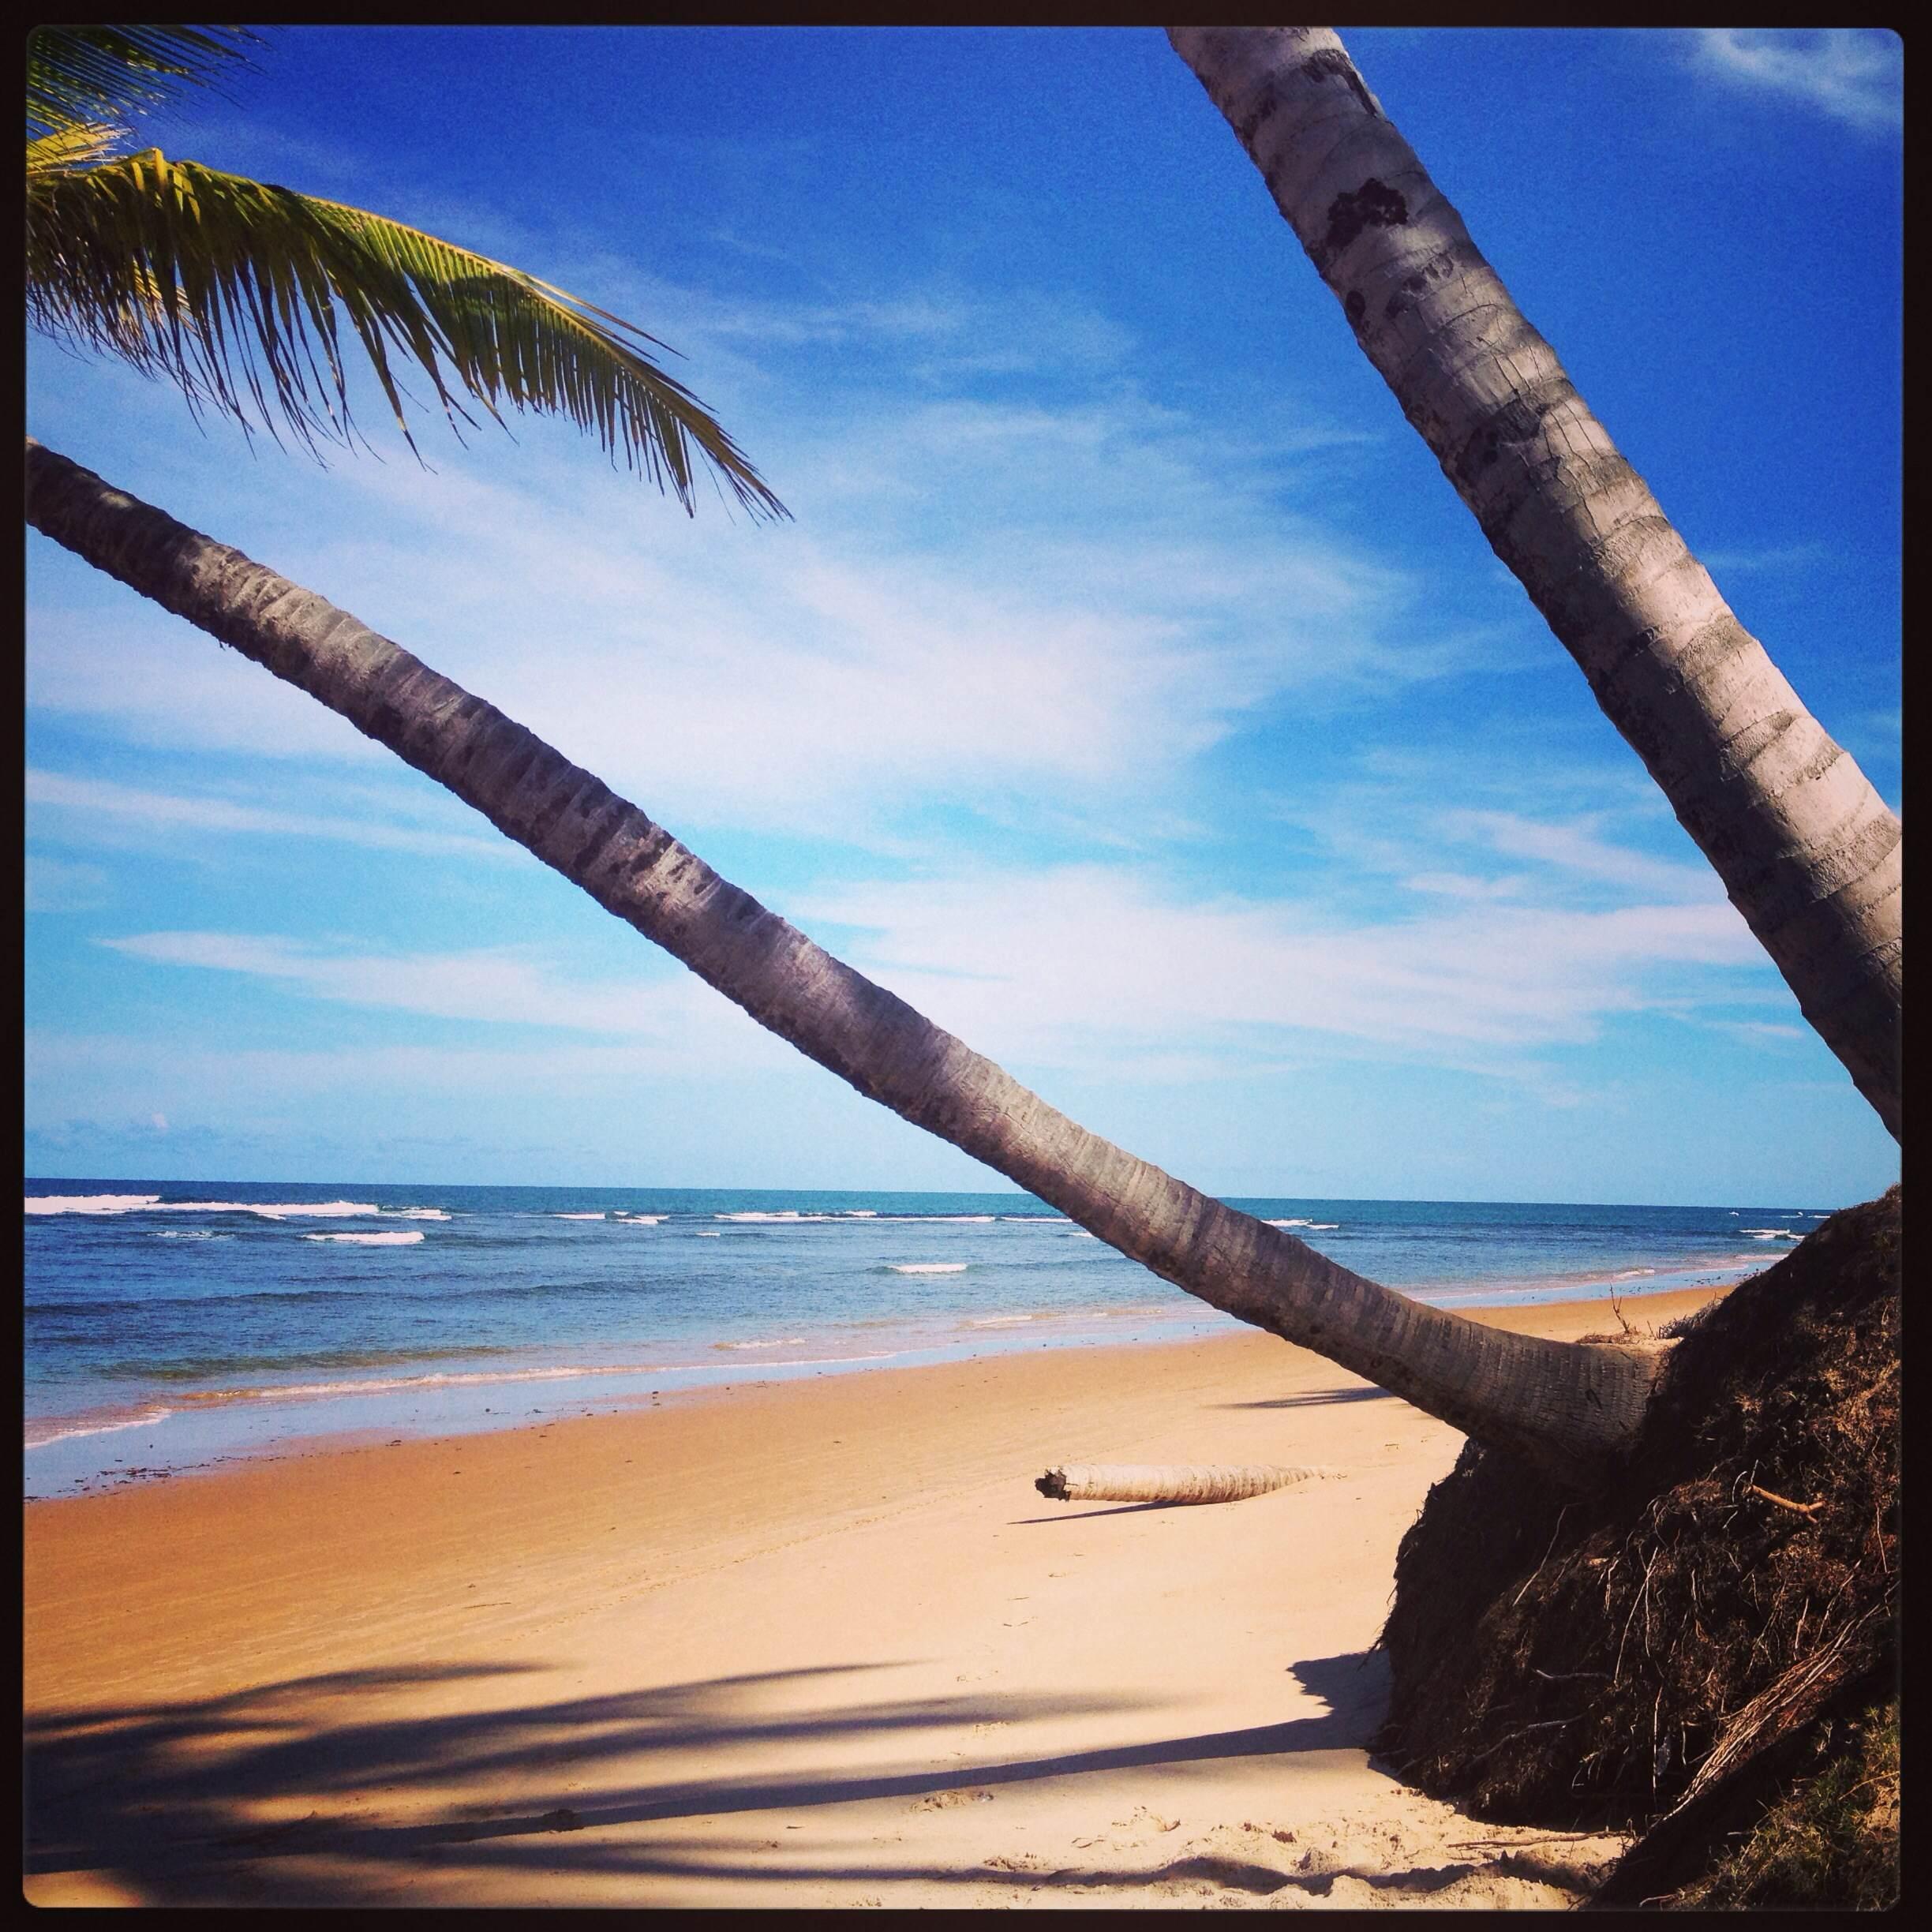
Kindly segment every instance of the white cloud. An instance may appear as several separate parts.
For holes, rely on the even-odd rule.
[[[168,840],[180,831],[309,837],[371,847],[499,861],[519,851],[501,836],[474,837],[410,825],[280,809],[230,797],[173,792],[29,768],[24,780],[28,806],[54,814],[65,843],[125,838],[129,832]]]
[[[1607,1016],[1714,995],[1710,970],[1759,966],[1758,945],[1728,904],[1643,904],[1590,912],[1507,904],[1475,905],[1377,923],[1341,920],[1312,908],[1223,897],[1191,903],[1156,892],[1134,874],[1078,865],[1046,871],[844,886],[807,896],[808,922],[855,928],[851,961],[994,1058],[1040,1064],[1105,1064],[1120,1052],[1168,1053],[1185,1045],[1240,1054],[1289,1028],[1339,1036],[1408,1054],[1445,1054],[1464,1064],[1594,1037]]]
[[[408,460],[342,462],[325,474],[286,462],[256,500],[216,513],[170,477],[178,515],[227,522],[213,533],[315,589],[523,722],[673,826],[791,823],[879,844],[907,814],[936,803],[1106,822],[1122,805],[1169,811],[1192,759],[1278,701],[1334,702],[1460,670],[1488,642],[1473,626],[1430,625],[1410,576],[1285,501],[1304,474],[1366,440],[1305,411],[1277,436],[1156,404],[1134,390],[1127,339],[1103,319],[1023,296],[991,306],[915,290],[791,315],[801,328],[890,331],[961,356],[991,340],[1075,369],[1057,402],[940,392],[903,361],[856,358],[831,394],[819,380],[787,388],[788,409],[745,437],[799,520],[777,530],[675,513],[646,487],[594,462],[568,425],[519,423],[519,451],[436,451],[432,477]],[[110,588],[103,591],[38,552],[28,691],[36,710],[93,716],[137,741],[331,762],[380,754],[313,702]],[[790,369],[783,351],[758,337],[758,365]],[[230,479],[212,471],[197,488],[219,496]]]
[[[1890,130],[1903,125],[1903,43],[1889,29],[1837,28],[1810,29],[1713,28],[1695,30],[1694,47],[1703,68],[1733,83],[1780,95],[1805,103],[1849,125],[1867,130]]]
[[[1701,552],[1698,560],[1713,575],[1735,575],[1769,572],[1800,571],[1833,563],[1831,555],[1825,545],[1814,541],[1785,545],[1716,549]]]
[[[376,762],[390,754],[312,698],[118,585],[103,586],[111,616],[33,596],[29,605],[25,688],[32,710],[107,720],[118,736],[138,744],[237,752],[274,758]],[[45,566],[29,545],[29,589],[38,591]]]
[[[1750,1045],[1762,1046],[1768,1043],[1778,1046],[1810,1041],[1814,1037],[1804,1028],[1777,1023],[1724,1021],[1719,1020],[1708,1023]]]
[[[1399,892],[1441,899],[1608,911],[1640,900],[1720,904],[1722,887],[1634,758],[1604,758],[1593,721],[1581,719],[1568,741],[1547,728],[1495,719],[1473,739],[1463,734],[1432,743],[1379,746],[1360,754],[1350,774],[1322,787],[1266,799],[1267,817],[1284,826],[1287,849],[1318,853],[1327,863],[1316,884],[1329,904],[1372,922],[1387,919]]]
[[[1443,812],[1435,821],[1435,829],[1446,837],[1478,840],[1507,857],[1532,861],[1559,871],[1678,900],[1713,901],[1723,895],[1716,876],[1705,863],[1687,864],[1661,859],[1604,840],[1592,822],[1563,822],[1532,819],[1516,813],[1494,811],[1461,810]]]
[[[924,803],[987,804],[989,794],[1024,793],[1031,808],[1103,817],[1124,799],[1159,799],[1199,753],[1285,692],[1335,698],[1455,669],[1471,643],[1404,635],[1406,578],[1269,501],[1264,480],[1225,468],[1193,427],[1129,404],[1061,410],[953,403],[871,414],[790,471],[799,527],[726,534],[636,518],[633,486],[593,473],[567,486],[528,488],[525,477],[445,476],[432,492],[397,470],[358,471],[354,485],[393,522],[415,525],[406,579],[373,584],[358,611],[669,822],[769,824],[805,813],[826,814],[850,836],[876,837],[880,820]]]
[[[1668,861],[1614,841],[1604,811],[1544,818],[1473,805],[1436,803],[1390,785],[1378,794],[1368,832],[1343,814],[1330,826],[1330,857],[1311,860],[1294,897],[1201,894],[1161,883],[1148,864],[983,865],[897,881],[828,882],[788,893],[784,908],[822,943],[982,1050],[1014,1066],[1131,1069],[1137,1079],[1193,1079],[1237,1065],[1252,1074],[1303,1051],[1392,1053],[1548,1087],[1538,1051],[1593,1039],[1610,1015],[1648,1010],[1692,1016],[1703,1003],[1779,998],[1757,944],[1702,864]],[[556,1026],[736,1058],[751,1051],[751,1023],[667,960],[641,962],[636,983],[585,983],[530,947],[400,956],[235,934],[159,933],[104,942],[133,957],[274,979],[316,998],[460,1019]],[[1509,860],[1501,873],[1430,867],[1425,858],[1457,846],[1479,866]]]
[[[1527,874],[1510,874],[1488,878],[1444,871],[1428,871],[1410,874],[1401,882],[1406,890],[1432,896],[1466,900],[1496,900],[1520,897],[1530,882]]]
[[[534,947],[507,947],[432,953],[376,953],[271,935],[162,931],[100,940],[110,949],[153,964],[227,972],[281,983],[304,996],[336,1003],[446,1019],[586,1033],[650,1046],[658,1069],[773,1062],[790,1051],[683,967],[641,950],[641,968],[635,980],[594,982],[572,977]]]

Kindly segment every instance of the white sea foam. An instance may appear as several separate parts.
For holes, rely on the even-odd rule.
[[[631,1214],[619,1211],[614,1216],[617,1220],[638,1225],[655,1226],[664,1219],[661,1215],[643,1214]]]
[[[698,1230],[698,1238],[721,1238],[721,1233],[717,1230]]]
[[[163,1200],[155,1195],[27,1197],[24,1203],[25,1212],[44,1214],[73,1213],[118,1215],[133,1212],[160,1213],[246,1214],[268,1219],[379,1217],[384,1211],[373,1204],[342,1200],[320,1203],[249,1203],[217,1200]]]
[[[279,1203],[262,1204],[219,1201],[157,1201],[148,1211],[247,1214],[275,1221],[296,1219],[378,1218],[383,1211],[376,1204],[340,1200],[324,1203]]]
[[[784,1211],[750,1211],[714,1213],[713,1219],[724,1221],[741,1222],[818,1222],[833,1218],[822,1213],[787,1210]]]
[[[182,1406],[208,1409],[243,1403],[347,1396],[380,1395],[403,1391],[587,1380],[618,1376],[717,1373],[721,1365],[703,1362],[683,1364],[638,1361],[604,1363],[496,1371],[425,1372],[419,1375],[276,1385],[252,1386],[189,1392],[176,1398]],[[885,1350],[835,1357],[797,1358],[787,1361],[745,1365],[749,1368],[834,1366],[852,1362],[887,1360],[899,1351]],[[118,1421],[88,1425],[92,1428],[136,1425]]]
[[[837,1366],[856,1362],[892,1359],[899,1351],[888,1350],[836,1357],[812,1358],[797,1358],[785,1362],[765,1365],[769,1367]]]
[[[1783,1239],[1794,1241],[1803,1238],[1795,1231],[1781,1229],[1754,1229],[1739,1231],[1760,1240]]]
[[[1623,1271],[1612,1276],[1612,1279],[1622,1280],[1654,1275],[1657,1271],[1654,1268],[1642,1267]]]
[[[447,1211],[434,1208],[414,1208],[399,1210],[384,1211],[395,1218],[438,1221],[447,1221],[452,1218]]]
[[[802,1345],[804,1340],[802,1336],[741,1341],[726,1341],[711,1344],[715,1350],[732,1351],[766,1349]]]
[[[213,1408],[237,1402],[388,1393],[396,1391],[564,1380],[619,1374],[689,1372],[695,1365],[620,1362],[616,1364],[480,1372],[436,1372],[407,1376],[238,1387],[187,1392],[177,1398],[184,1405]]]
[[[1068,1238],[1097,1239],[1095,1236],[1090,1232],[1084,1230],[1076,1230]]]
[[[963,1262],[928,1263],[900,1264],[888,1264],[891,1271],[907,1275],[948,1274],[966,1271],[968,1264]]]
[[[108,1412],[69,1417],[51,1417],[25,1423],[24,1447],[29,1450],[61,1440],[116,1432],[154,1425],[175,1413],[172,1408],[154,1403],[133,1413]]]
[[[1069,1217],[1053,1215],[1004,1215],[998,1217],[1001,1221],[1011,1223],[1045,1225],[1071,1225]]]
[[[24,1213],[42,1215],[77,1214],[116,1215],[148,1208],[158,1203],[159,1197],[155,1195],[97,1195],[94,1196],[28,1197],[24,1198]]]
[[[152,1208],[161,1199],[159,1194],[29,1194],[21,1204],[22,1213],[133,1213],[137,1208]]]
[[[1340,1224],[1310,1222],[1305,1224],[1313,1231],[1332,1231],[1337,1229]]]
[[[1284,1228],[1294,1227],[1311,1227],[1316,1225],[1309,1219],[1304,1218],[1271,1219],[1267,1224],[1271,1226]]]
[[[840,1218],[858,1219],[878,1219],[878,1211],[865,1210],[841,1211]]]
[[[603,1211],[589,1212],[555,1213],[549,1217],[575,1221],[603,1221],[606,1217]]]
[[[374,1204],[338,1200],[324,1203],[279,1203],[262,1204],[233,1202],[171,1201],[158,1203],[152,1211],[216,1213],[245,1213],[275,1221],[293,1219],[379,1218],[384,1211]]]
[[[972,1327],[985,1327],[1022,1324],[1031,1322],[1035,1317],[1028,1314],[1019,1314],[978,1319],[970,1321],[967,1325]]]
[[[420,1230],[406,1232],[305,1234],[301,1237],[305,1241],[383,1246],[410,1245],[422,1242],[425,1237]]]

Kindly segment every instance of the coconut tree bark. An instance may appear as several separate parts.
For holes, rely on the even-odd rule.
[[[1526,1457],[1569,1482],[1589,1483],[1634,1439],[1661,1358],[1626,1346],[1563,1344],[1500,1331],[1425,1305],[1350,1272],[1285,1233],[1214,1200],[1082,1128],[900,999],[837,960],[710,867],[643,813],[515,721],[317,596],[28,440],[27,520],[68,549],[301,689],[437,781],[780,1035],[867,1095],[996,1170],[1163,1278],[1235,1316],[1321,1354],[1485,1443]]]
[[[1797,997],[1802,1010],[1896,1137],[1900,1130],[1901,827],[1852,758],[1825,734],[1728,605],[1572,386],[1548,344],[1531,328],[1329,28],[1170,28],[1169,39],[1229,122],[1372,361],[1490,540],[1583,671],[1603,710],[1640,756]]]

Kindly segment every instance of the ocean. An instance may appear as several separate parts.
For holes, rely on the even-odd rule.
[[[693,1387],[902,1366],[1009,1350],[1187,1338],[1237,1327],[1023,1194],[170,1182],[28,1178],[24,1185],[24,1471],[28,1497],[68,1494],[268,1451],[313,1436],[458,1432],[635,1403]],[[1825,1210],[1248,1198],[1233,1204],[1290,1230],[1353,1271],[1443,1306],[1624,1297],[1736,1279],[1765,1265],[1822,1219]]]

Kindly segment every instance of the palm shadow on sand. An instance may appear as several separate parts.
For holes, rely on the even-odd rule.
[[[341,1672],[275,1683],[206,1700],[40,1713],[27,1722],[27,1876],[97,1872],[143,1903],[353,1905],[402,1901],[413,1875],[430,1870],[757,1880],[775,1887],[804,1878],[1012,1883],[1013,1873],[966,1866],[923,1867],[882,1861],[788,1866],[756,1828],[743,1839],[678,1833],[677,1822],[879,1799],[990,1803],[1004,1788],[1138,1768],[1367,1747],[1386,1691],[1378,1657],[1312,1660],[1291,1667],[1293,1676],[1332,1707],[1324,1713],[1275,1724],[1031,1758],[918,1767],[936,1732],[1136,1707],[1137,1699],[998,1694],[796,1705],[800,1689],[853,1691],[872,1664],[852,1664],[668,1685],[612,1695],[424,1714],[374,1715],[380,1702],[541,1667],[460,1663]],[[907,1739],[915,1767],[896,1772],[724,1771],[653,1782],[638,1763],[654,1753],[699,1749],[706,1760],[773,1744],[896,1733]],[[1147,1881],[1140,1867],[1110,1875],[1102,1867],[1046,1875],[1049,1881],[1097,1885]],[[1271,1890],[1282,1878],[1259,1867],[1216,1881]],[[465,1781],[490,1779],[489,1803],[464,1803]]]

